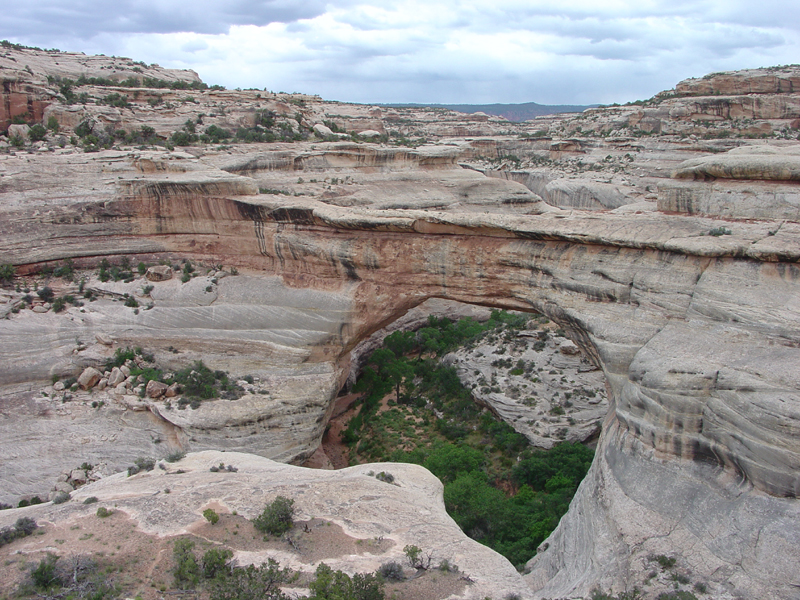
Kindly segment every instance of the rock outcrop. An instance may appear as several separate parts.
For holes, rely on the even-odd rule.
[[[235,536],[229,543],[235,550],[232,563],[241,566],[266,563],[269,558],[302,573],[312,575],[320,562],[347,573],[374,572],[385,562],[407,563],[403,548],[410,544],[421,548],[433,567],[444,561],[460,572],[453,579],[465,578],[449,598],[480,599],[502,590],[524,596],[529,593],[523,578],[504,557],[468,538],[445,512],[441,483],[422,466],[404,464],[361,465],[337,471],[314,470],[282,464],[249,454],[207,451],[188,455],[177,463],[160,462],[158,468],[131,476],[121,472],[89,484],[72,493],[72,500],[63,504],[45,504],[22,509],[0,511],[0,526],[12,525],[20,515],[35,519],[44,526],[43,536],[33,536],[14,543],[28,556],[38,556],[46,548],[60,556],[88,554],[95,541],[86,532],[99,518],[94,516],[98,506],[117,514],[109,519],[124,520],[127,537],[147,536],[150,549],[154,541],[189,534],[203,536],[204,510],[209,508],[235,523],[236,530],[244,539],[250,522],[278,495],[294,500],[295,521],[306,522],[306,533],[300,525],[292,535],[295,543],[262,550],[237,548]],[[82,530],[68,545],[55,548],[47,533],[52,528]],[[338,528],[341,533],[324,547],[315,547],[310,527]],[[138,556],[139,567],[149,568],[160,561],[159,552]],[[392,473],[394,483],[386,483],[375,478],[376,470]],[[211,472],[221,463],[233,466],[236,470]],[[422,577],[422,582],[438,576],[433,572]],[[98,503],[84,504],[86,498],[95,498]],[[1,580],[0,589],[8,589]]]

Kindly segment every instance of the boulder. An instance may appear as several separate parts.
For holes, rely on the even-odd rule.
[[[69,477],[69,481],[71,481],[73,485],[84,485],[87,481],[87,475],[85,470],[81,469],[75,469],[70,472]]]
[[[87,367],[78,378],[78,383],[82,390],[88,390],[95,386],[102,378],[102,373],[93,367]]]
[[[74,491],[74,487],[70,483],[66,482],[58,482],[54,485],[53,492],[59,492],[70,493]]]
[[[165,392],[164,396],[168,398],[176,397],[180,392],[180,387],[178,383],[174,383],[169,386]]]
[[[152,380],[147,383],[145,390],[148,397],[155,399],[164,396],[169,388],[170,387],[165,384],[156,380]]]
[[[313,126],[313,131],[319,135],[319,136],[324,138],[329,137],[334,135],[334,132],[330,128],[323,124],[318,123]]]
[[[366,130],[358,133],[359,136],[370,138],[379,137],[382,135],[379,131],[373,130]]]
[[[108,379],[104,377],[98,382],[96,388],[100,391],[104,390],[108,385]]]
[[[113,346],[113,340],[108,336],[104,334],[100,333],[96,333],[95,338],[97,342],[103,345],[109,346]]]
[[[111,387],[115,387],[121,383],[125,380],[125,375],[119,367],[114,367],[111,372],[108,378],[108,385]]]
[[[565,355],[576,355],[580,354],[580,349],[575,343],[570,340],[566,340],[559,345],[559,352]]]
[[[168,265],[156,265],[148,268],[145,276],[150,281],[159,282],[168,280],[173,277],[173,269]]]
[[[19,137],[26,141],[29,139],[29,135],[30,127],[25,124],[13,124],[8,126],[8,135],[9,139],[16,137]]]

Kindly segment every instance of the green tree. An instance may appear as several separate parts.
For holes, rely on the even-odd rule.
[[[437,445],[422,464],[444,483],[452,482],[460,476],[468,474],[473,471],[480,471],[484,463],[484,456],[481,451],[467,446],[460,446],[449,443]]]
[[[202,566],[203,576],[207,579],[212,579],[218,577],[224,577],[228,571],[228,562],[233,556],[232,551],[228,549],[212,548],[207,551],[203,556],[202,561]]]
[[[253,522],[256,529],[260,531],[277,537],[282,535],[291,529],[293,525],[294,506],[294,500],[279,495],[275,500],[267,505],[261,514]]]
[[[326,563],[321,563],[315,573],[315,578],[309,585],[312,594],[307,600],[383,600],[385,596],[382,581],[373,574],[365,574],[357,573],[352,578],[341,570],[333,571]]]
[[[396,331],[386,337],[383,342],[384,346],[392,351],[397,357],[401,357],[407,354],[417,347],[416,334],[410,331]]]
[[[414,371],[410,364],[404,359],[397,359],[387,364],[382,371],[381,374],[391,381],[395,389],[397,401],[400,402],[401,397],[400,394],[401,386],[408,385],[410,381],[414,376]]]
[[[209,600],[289,600],[289,596],[285,595],[280,589],[281,584],[291,582],[294,578],[293,572],[288,568],[281,569],[278,562],[270,558],[267,563],[259,566],[249,565],[243,568],[239,567],[235,568],[228,577],[217,579],[212,588]]]
[[[195,556],[193,552],[194,542],[187,539],[179,539],[174,542],[173,555],[175,566],[173,572],[176,587],[183,589],[193,588],[198,583],[200,570]]]

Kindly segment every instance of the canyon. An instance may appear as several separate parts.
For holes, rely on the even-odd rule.
[[[0,142],[0,264],[13,265],[16,275],[0,294],[0,403],[3,422],[0,469],[4,502],[47,489],[60,474],[88,460],[110,476],[142,455],[162,456],[173,450],[244,452],[285,463],[301,463],[317,450],[338,394],[352,378],[351,354],[360,343],[431,298],[533,313],[553,321],[603,376],[608,400],[594,462],[560,525],[520,574],[470,561],[471,572],[483,587],[462,589],[460,598],[485,597],[487,589],[539,598],[587,597],[596,589],[620,594],[639,586],[648,595],[670,588],[649,580],[654,556],[670,556],[714,597],[796,598],[800,476],[800,353],[799,183],[800,68],[784,67],[719,74],[685,82],[640,104],[512,123],[501,118],[422,108],[393,109],[328,102],[314,96],[206,89],[112,85],[134,76],[190,85],[197,76],[138,65],[125,59],[4,48],[0,60],[7,141]],[[52,384],[103,363],[125,347],[142,347],[167,369],[177,370],[198,361],[252,383],[241,397],[184,409],[115,389],[70,394]],[[159,282],[139,275],[120,281],[102,281],[97,271],[100,260],[169,266],[174,276]],[[57,311],[32,296],[44,284],[61,296],[89,289],[96,300]],[[213,127],[230,132],[228,137],[178,146],[174,134]],[[88,95],[85,103],[65,101],[63,79],[80,76],[110,80],[74,86]],[[37,142],[16,118],[54,126]],[[71,282],[51,274],[68,260],[80,276]],[[244,143],[248,134],[278,136],[274,142]],[[176,273],[187,260],[195,265],[194,277]],[[16,509],[0,512],[0,523],[12,522]],[[434,497],[441,489],[416,473]],[[319,471],[307,477],[334,480],[338,475]],[[125,104],[107,99],[110,93],[126,95]],[[112,486],[115,476],[90,484]]]

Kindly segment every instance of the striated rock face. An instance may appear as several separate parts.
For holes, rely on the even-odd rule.
[[[800,150],[796,146],[777,148],[766,146],[752,146],[733,149],[725,153],[693,159],[680,163],[672,174],[676,181],[659,186],[658,203],[659,210],[691,214],[714,215],[731,218],[778,219],[800,220],[800,192],[795,182],[800,180]],[[685,182],[688,180],[710,182],[705,185]]]
[[[529,565],[528,583],[539,597],[586,596],[596,587],[617,592],[642,584],[651,566],[648,555],[671,555],[718,596],[793,598],[797,582],[792,550],[800,541],[797,498],[800,487],[800,381],[797,368],[800,343],[800,226],[793,208],[795,143],[788,138],[767,143],[728,138],[702,141],[678,137],[702,127],[678,110],[697,95],[659,106],[609,108],[562,121],[550,120],[540,137],[460,140],[414,149],[378,145],[312,141],[276,146],[191,147],[191,152],[115,150],[83,154],[71,149],[0,155],[0,262],[16,265],[21,290],[6,289],[0,304],[0,386],[4,437],[0,473],[8,499],[97,455],[118,469],[141,453],[160,456],[173,449],[229,448],[287,461],[304,459],[317,448],[335,396],[350,375],[350,352],[363,340],[430,298],[541,313],[557,324],[605,378],[609,405],[593,466],[562,523]],[[47,386],[52,375],[77,375],[127,346],[147,348],[165,368],[179,369],[196,360],[258,382],[242,398],[204,403],[196,410],[123,392],[127,378],[91,399]],[[59,295],[76,292],[78,284],[34,275],[69,258],[88,275],[85,284],[100,299],[56,313],[22,288],[51,282]],[[101,259],[197,264],[197,277],[154,280],[101,281],[93,273]],[[329,107],[310,98],[295,126],[333,110],[347,127],[380,130],[375,119],[392,120],[365,107]],[[233,127],[262,101],[243,91],[202,97],[202,102],[241,103],[216,121]],[[614,136],[555,140],[543,138],[591,125]],[[188,115],[172,107],[157,125],[167,132]],[[635,122],[657,133],[650,141],[620,133]],[[437,129],[419,111],[403,113],[429,132]],[[276,96],[263,102],[273,110],[286,99]],[[493,120],[463,125],[494,130]],[[124,306],[123,293],[138,300],[140,307]],[[280,115],[293,115],[298,104],[285,104]]]

